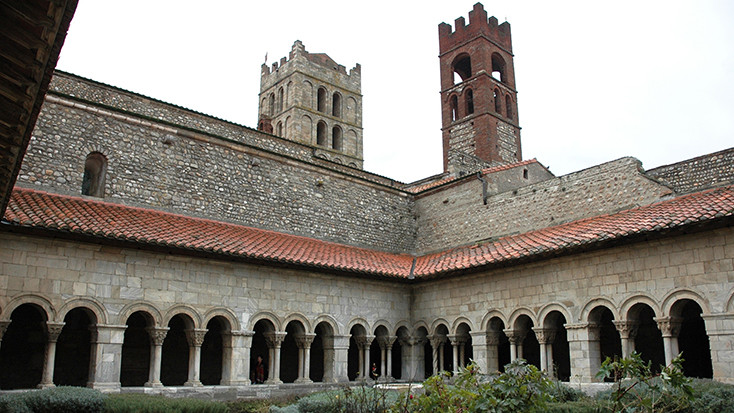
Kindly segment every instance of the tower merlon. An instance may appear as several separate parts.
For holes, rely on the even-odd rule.
[[[463,17],[460,17],[455,20],[455,26],[452,31],[451,25],[444,23],[439,24],[439,41],[440,53],[444,53],[457,45],[461,44],[473,37],[484,35],[508,51],[512,51],[510,24],[506,22],[499,24],[497,18],[493,16],[488,18],[487,13],[481,3],[476,3],[472,11],[469,12],[469,23],[467,26]]]

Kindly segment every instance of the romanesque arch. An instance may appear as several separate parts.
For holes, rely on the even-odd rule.
[[[279,325],[277,317],[273,314],[268,312],[259,312],[251,318],[252,325],[249,330],[254,331],[250,355],[250,365],[253,370],[251,379],[253,383],[260,384],[267,382],[276,382],[279,370],[274,368],[276,347],[279,353],[282,334],[278,329]],[[258,365],[262,365],[262,372],[258,371]]]
[[[591,330],[590,335],[590,346],[595,345],[593,341],[598,342],[598,349],[590,348],[589,351],[590,364],[592,371],[598,370],[601,366],[602,362],[608,358],[612,359],[622,357],[622,346],[619,332],[614,323],[617,317],[614,311],[615,308],[610,301],[597,299],[590,302],[591,308],[587,305],[582,313],[584,321],[588,322]]]
[[[124,306],[122,310],[119,313],[116,324],[120,325],[124,325],[132,314],[139,311],[145,313],[152,318],[152,326],[156,326],[159,327],[163,325],[163,316],[157,307],[151,303],[143,301],[139,301],[135,302],[132,302]]]
[[[189,374],[193,370],[189,364],[194,362],[191,358],[191,353],[190,342],[194,340],[195,329],[197,325],[191,314],[193,310],[185,306],[177,306],[178,312],[173,309],[166,314],[163,321],[167,320],[167,326],[169,329],[162,344],[161,374],[160,380],[164,386],[178,386],[183,385],[194,378]]]
[[[668,332],[671,336],[669,346],[674,347],[670,349],[671,355],[682,354],[683,360],[683,371],[686,376],[702,378],[713,378],[713,372],[710,342],[702,315],[705,311],[699,301],[689,298],[692,294],[678,294],[676,300],[670,304],[669,315],[671,327]]]
[[[413,347],[409,341],[411,337],[410,332],[409,325],[406,321],[397,322],[397,328],[394,335],[394,339],[391,350],[392,362],[390,372],[390,377],[394,379],[410,378],[412,380],[416,376],[407,370],[413,364],[410,355],[410,351],[412,351]]]
[[[632,328],[630,332],[629,342],[634,344],[630,347],[639,353],[644,361],[652,362],[653,371],[659,371],[659,366],[665,365],[665,357],[662,334],[656,322],[656,313],[649,303],[650,301],[643,299],[639,299],[626,310],[626,320]]]
[[[124,323],[127,327],[124,333],[124,339],[122,347],[120,381],[122,386],[142,386],[153,381],[150,376],[151,358],[151,347],[154,343],[156,338],[154,329],[160,327],[155,317],[151,312],[156,312],[155,308],[143,303],[139,303],[126,309],[123,314],[131,313],[125,317]]]
[[[286,318],[285,329],[286,334],[283,340],[280,352],[281,361],[280,368],[280,379],[285,383],[303,382],[308,375],[304,369],[305,365],[305,354],[306,338],[311,336],[306,336],[307,328],[304,324],[305,320],[301,315],[295,314]]]
[[[487,373],[491,373],[497,371],[503,372],[506,364],[510,363],[511,359],[511,352],[509,340],[505,332],[506,326],[503,315],[498,311],[493,311],[488,314],[489,318],[482,322],[486,335],[488,349],[487,358]]]
[[[511,343],[511,359],[520,358],[525,359],[528,363],[540,368],[540,346],[536,337],[533,327],[537,325],[534,321],[528,309],[518,309],[511,317],[512,322],[510,330],[505,331]],[[513,348],[515,353],[512,354]]]
[[[571,375],[570,366],[570,358],[569,345],[565,325],[568,319],[568,315],[563,312],[564,308],[558,304],[546,307],[542,313],[542,328],[538,329],[534,331],[539,342],[541,368],[546,370],[553,376],[562,381],[569,381]]]
[[[39,297],[27,295],[22,298],[17,297],[5,308],[2,319],[7,325],[0,343],[0,389],[5,390],[34,388],[41,383],[45,365],[44,358],[48,340],[48,333],[46,324],[53,312],[49,313],[50,303]]]
[[[458,369],[466,366],[473,357],[473,351],[470,321],[462,317],[457,320],[458,324],[454,327],[454,334],[450,339],[453,351],[452,358],[454,366],[454,371],[458,371]]]
[[[220,310],[206,315],[205,320],[206,331],[201,346],[200,375],[200,380],[203,385],[220,385],[222,381],[230,379],[224,375],[229,374],[229,368],[224,366],[231,365],[232,329],[232,319],[236,319],[226,310],[218,309]]]
[[[196,329],[194,328],[199,328],[202,324],[201,316],[199,314],[197,310],[190,306],[181,304],[182,305],[176,305],[170,308],[165,314],[163,318],[163,324],[165,325],[169,324],[172,318],[178,315],[186,315],[191,323],[193,323],[189,327],[187,323],[187,328]]]
[[[107,313],[104,307],[100,302],[93,298],[87,297],[75,297],[65,302],[63,306],[59,309],[57,317],[60,321],[66,317],[67,313],[77,308],[83,307],[88,311],[92,312],[95,323],[102,324],[108,324],[108,318]]]
[[[92,336],[94,326],[100,321],[97,317],[97,312],[91,308],[79,304],[91,302],[86,300],[74,300],[69,306],[65,306],[59,313],[59,317],[63,317],[64,325],[58,338],[56,349],[53,381],[55,385],[76,386],[86,386],[90,378],[90,357],[92,353]]]
[[[445,320],[440,319],[433,322],[433,333],[431,339],[433,372],[448,371],[453,371],[453,366],[452,351],[448,336],[450,335],[449,325]]]
[[[330,316],[322,316],[316,319],[316,326],[314,330],[315,335],[310,350],[310,373],[309,378],[315,382],[331,382],[335,380],[334,373],[334,340],[335,332],[338,332],[336,321]]]
[[[367,370],[369,367],[369,350],[373,337],[367,335],[367,331],[366,321],[359,319],[354,319],[348,324],[350,337],[349,341],[348,356],[347,375],[350,381],[356,380],[358,378],[363,378],[367,377]]]

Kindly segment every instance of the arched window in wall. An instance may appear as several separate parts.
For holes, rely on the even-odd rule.
[[[467,115],[469,114],[473,114],[474,112],[474,104],[473,93],[472,89],[468,89],[466,93],[466,98],[465,96],[466,104],[466,111]]]
[[[496,113],[500,114],[502,113],[501,108],[502,110],[501,95],[498,89],[494,89],[493,95],[495,111]]]
[[[456,95],[452,95],[450,99],[451,116],[451,120],[454,121],[458,119],[458,99]]]
[[[493,53],[491,58],[492,64],[492,77],[493,77],[503,83],[507,83],[506,74],[506,65],[504,59],[497,53]]]
[[[465,81],[470,78],[472,74],[471,63],[471,57],[465,53],[461,54],[454,59],[452,66],[454,74],[454,84],[456,84]]]
[[[336,91],[333,95],[332,104],[332,115],[336,117],[341,117],[341,95],[337,92]]]
[[[512,101],[509,95],[505,95],[506,111],[506,116],[511,119],[513,118],[513,106]]]
[[[275,105],[275,97],[274,93],[270,93],[269,98],[269,115],[273,116],[274,115]]]
[[[319,121],[317,124],[317,145],[322,146],[326,146],[326,138],[327,140],[326,131],[326,125],[323,121]]]
[[[321,112],[326,112],[326,92],[325,88],[321,87],[318,89],[317,96],[317,110]]]
[[[284,101],[284,89],[281,87],[278,92],[278,100],[277,105],[278,111],[279,113],[283,111]]]
[[[282,137],[283,135],[283,126],[282,122],[278,122],[277,124],[276,131],[276,135]]]
[[[332,130],[332,149],[342,151],[343,149],[342,129],[338,126],[334,126]]]
[[[106,177],[107,161],[106,157],[102,154],[98,152],[92,152],[86,157],[85,166],[82,184],[82,195],[85,195],[97,197],[104,197],[105,181]]]

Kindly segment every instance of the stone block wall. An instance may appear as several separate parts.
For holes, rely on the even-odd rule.
[[[96,106],[80,104],[51,95],[42,109],[18,178],[18,184],[61,193],[80,194],[86,155],[97,150],[108,159],[105,198],[114,202],[147,206],[190,215],[230,221],[250,226],[389,251],[403,251],[412,249],[415,223],[412,212],[412,199],[387,179],[375,176],[365,180],[316,165],[262,151],[239,143],[160,124],[129,115],[111,112]]]
[[[547,171],[536,164],[535,170],[529,170],[529,179],[525,186],[504,185],[488,198],[486,205],[482,198],[482,183],[477,179],[466,179],[457,184],[417,197],[415,203],[417,222],[416,250],[422,253],[441,250],[454,246],[521,233],[597,215],[614,212],[641,205],[647,205],[671,193],[670,189],[651,180],[641,173],[639,161],[633,158],[623,158],[614,161],[556,178],[548,179]],[[521,168],[502,173],[522,174]]]
[[[734,183],[734,148],[725,150],[701,156],[669,165],[661,166],[647,171],[647,175],[669,186],[679,193],[688,193],[719,185],[724,185]]]

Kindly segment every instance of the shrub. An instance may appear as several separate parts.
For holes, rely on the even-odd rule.
[[[366,386],[358,387],[347,387],[337,391],[331,391],[312,394],[301,399],[296,404],[280,408],[271,408],[271,412],[276,413],[289,413],[293,412],[308,413],[366,413],[387,411],[397,400],[398,394],[394,392],[382,389],[371,388]]]
[[[18,413],[98,413],[104,411],[106,396],[95,390],[81,387],[58,387],[39,390],[34,390],[21,393],[10,394],[0,397],[0,411]]]
[[[200,413],[228,413],[228,408],[226,404],[219,402],[187,398],[175,399],[157,395],[135,394],[117,394],[108,396],[106,408],[106,413]]]
[[[689,412],[695,412],[722,413],[734,412],[734,386],[705,379],[694,379],[691,384],[695,396],[690,405]]]

